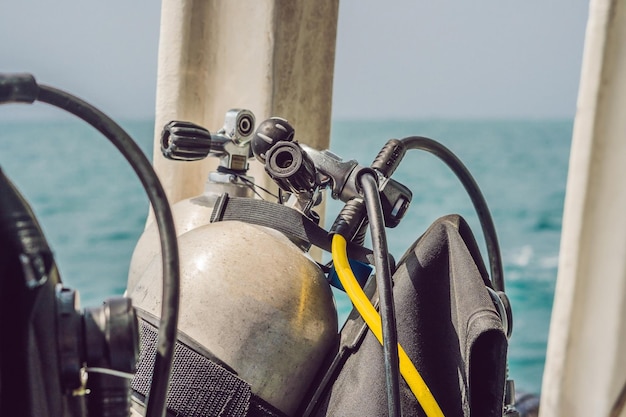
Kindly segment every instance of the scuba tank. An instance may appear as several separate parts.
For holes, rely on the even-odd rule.
[[[245,176],[254,126],[253,114],[246,110],[232,110],[226,114],[225,127],[214,136],[201,127],[185,122],[170,122],[163,131],[162,150],[166,157],[177,160],[196,160],[208,155],[220,158],[219,170],[210,174],[203,194],[176,204],[173,208],[181,261],[181,305],[179,321],[179,350],[187,352],[198,362],[188,361],[175,356],[169,407],[185,416],[183,409],[212,416],[215,409],[229,407],[236,401],[229,397],[221,401],[218,393],[210,400],[218,406],[207,409],[202,394],[195,393],[194,399],[188,399],[190,386],[209,377],[196,373],[200,363],[230,374],[245,383],[258,403],[263,403],[263,409],[274,409],[274,415],[293,415],[305,396],[331,350],[338,342],[337,314],[331,290],[321,269],[306,253],[306,247],[271,228],[234,221],[209,222],[218,196],[225,194],[250,200],[252,196],[251,178]],[[154,233],[150,225],[137,243],[129,271],[128,292],[143,321],[142,351],[152,350],[148,335],[155,330],[151,325],[154,317],[158,317],[160,308],[160,254],[153,240]],[[142,374],[142,359],[133,386],[140,401],[144,396],[151,376]],[[202,387],[202,393],[227,391],[222,378],[215,382],[219,387]],[[177,367],[186,371],[177,373]]]
[[[224,194],[217,198],[210,192],[184,202],[186,206],[205,200],[212,222],[178,234],[182,263],[181,318],[168,407],[176,415],[282,416],[299,415],[310,417],[377,415],[399,416],[402,411],[418,416],[469,415],[514,416],[512,383],[506,380],[506,349],[511,327],[510,314],[502,280],[501,264],[495,231],[483,197],[465,167],[446,148],[422,136],[388,141],[369,168],[341,159],[327,151],[317,151],[294,141],[294,129],[283,119],[273,117],[261,123],[249,144],[253,153],[282,191],[277,203]],[[386,248],[384,227],[396,227],[405,215],[413,194],[391,177],[408,149],[424,149],[442,158],[461,179],[476,206],[485,235],[492,269],[491,281],[466,223],[456,215],[442,218],[420,237],[396,266]],[[129,289],[143,323],[142,354],[133,386],[140,405],[151,377],[141,369],[155,351],[151,326],[158,309],[158,277],[160,273],[157,254]],[[323,272],[304,254],[311,244],[332,251],[334,265],[327,278],[332,284],[335,274],[364,319],[352,315],[337,338],[334,304]],[[346,203],[329,233],[318,227],[313,209],[320,202],[322,189],[330,188],[333,197]],[[161,148],[167,158],[180,153],[185,160],[188,143],[177,139],[194,137],[200,127],[175,121],[185,130],[165,129]],[[376,292],[367,276],[350,281],[348,271],[357,269],[353,261],[376,265]],[[375,251],[362,247],[363,237],[369,222]],[[359,308],[378,299],[379,311]],[[365,284],[367,295],[353,291]],[[243,384],[232,390],[224,385]],[[248,388],[249,398],[240,397]],[[396,307],[399,320],[395,329]],[[206,132],[202,138],[214,138]]]
[[[168,159],[183,161],[193,161],[200,160],[208,156],[219,158],[219,170],[210,173],[206,181],[203,194],[177,202],[172,208],[177,237],[199,226],[209,224],[214,204],[218,197],[224,193],[234,196],[253,198],[254,194],[253,178],[245,175],[249,153],[248,143],[254,130],[255,120],[253,113],[248,110],[232,109],[226,113],[224,127],[214,135],[202,127],[188,122],[172,121],[164,127],[161,139],[161,148]],[[132,290],[150,262],[160,251],[158,240],[158,230],[154,222],[150,222],[139,239],[132,256],[128,277],[127,290]]]

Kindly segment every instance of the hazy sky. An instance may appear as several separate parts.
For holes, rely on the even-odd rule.
[[[570,118],[574,115],[588,6],[584,0],[487,0],[483,1],[341,0],[334,87],[333,115],[337,117],[427,118],[431,117]],[[26,71],[35,74],[39,81],[67,90],[88,100],[116,117],[151,117],[154,112],[160,2],[111,0],[103,1],[71,0],[56,1],[34,0],[12,1],[0,0],[0,71]],[[33,114],[33,110],[15,106],[0,108],[0,118]],[[38,106],[38,114],[58,114],[43,106]]]

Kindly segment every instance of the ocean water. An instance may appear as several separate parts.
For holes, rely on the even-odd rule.
[[[529,392],[540,392],[551,309],[557,271],[560,232],[572,127],[572,120],[483,120],[477,121],[447,120],[382,121],[335,121],[332,128],[331,151],[345,159],[355,159],[367,166],[387,139],[418,135],[433,137],[455,152],[477,180],[490,207],[497,229],[504,261],[506,283],[514,314],[514,330],[509,352],[511,375],[520,389]],[[30,202],[52,246],[64,283],[80,291],[82,306],[97,305],[108,296],[123,294],[132,250],[143,229],[148,209],[148,201],[135,174],[114,147],[96,131],[77,119],[65,118],[58,121],[0,122],[0,166]],[[456,212],[467,219],[479,243],[484,239],[470,201],[457,179],[442,162],[426,152],[410,151],[393,177],[413,190],[412,206],[400,226],[388,232],[390,250],[397,258],[437,217]],[[148,155],[152,155],[153,120],[120,121]],[[346,297],[336,294],[341,317],[345,317],[351,306]],[[329,201],[326,217],[333,219],[341,204]]]

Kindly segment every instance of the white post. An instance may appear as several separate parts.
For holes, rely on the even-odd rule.
[[[319,148],[327,148],[329,143],[332,88],[338,4],[338,0],[163,0],[157,82],[157,98],[155,129],[154,166],[166,190],[171,204],[202,192],[208,172],[216,165],[211,161],[189,162],[176,162],[165,160],[160,153],[159,137],[163,126],[171,120],[187,120],[201,125],[213,132],[222,126],[226,111],[232,108],[246,108],[253,111],[259,122],[273,115],[286,117],[295,127],[298,141]],[[251,172],[259,184],[268,186],[261,165],[254,163]]]
[[[622,0],[592,0],[587,28],[577,112],[574,129],[564,214],[558,276],[542,390],[540,416],[608,416],[626,379],[626,2]]]

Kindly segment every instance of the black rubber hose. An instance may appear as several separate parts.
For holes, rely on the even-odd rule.
[[[479,187],[469,171],[456,155],[443,145],[432,139],[419,136],[411,136],[401,140],[408,149],[423,150],[432,153],[446,163],[459,179],[468,193],[476,211],[480,222],[486,243],[491,273],[491,279],[495,290],[505,292],[505,287],[501,255],[495,226],[485,199]]]
[[[176,338],[179,306],[179,289],[180,285],[178,248],[172,213],[165,192],[149,161],[138,146],[124,130],[104,113],[88,103],[66,92],[40,84],[37,100],[58,107],[71,113],[88,123],[109,139],[128,161],[140,179],[154,209],[156,223],[159,231],[163,262],[163,299],[156,355],[152,382],[148,399],[146,417],[160,417],[164,414],[169,380]]]
[[[380,199],[377,181],[374,173],[370,171],[364,171],[357,179],[360,187],[363,191],[366,209],[369,220],[376,272],[376,280],[379,296],[379,310],[381,318],[383,341],[383,352],[386,381],[389,416],[401,416],[399,374],[398,340],[393,295],[393,285],[388,253],[386,234],[382,206]]]

